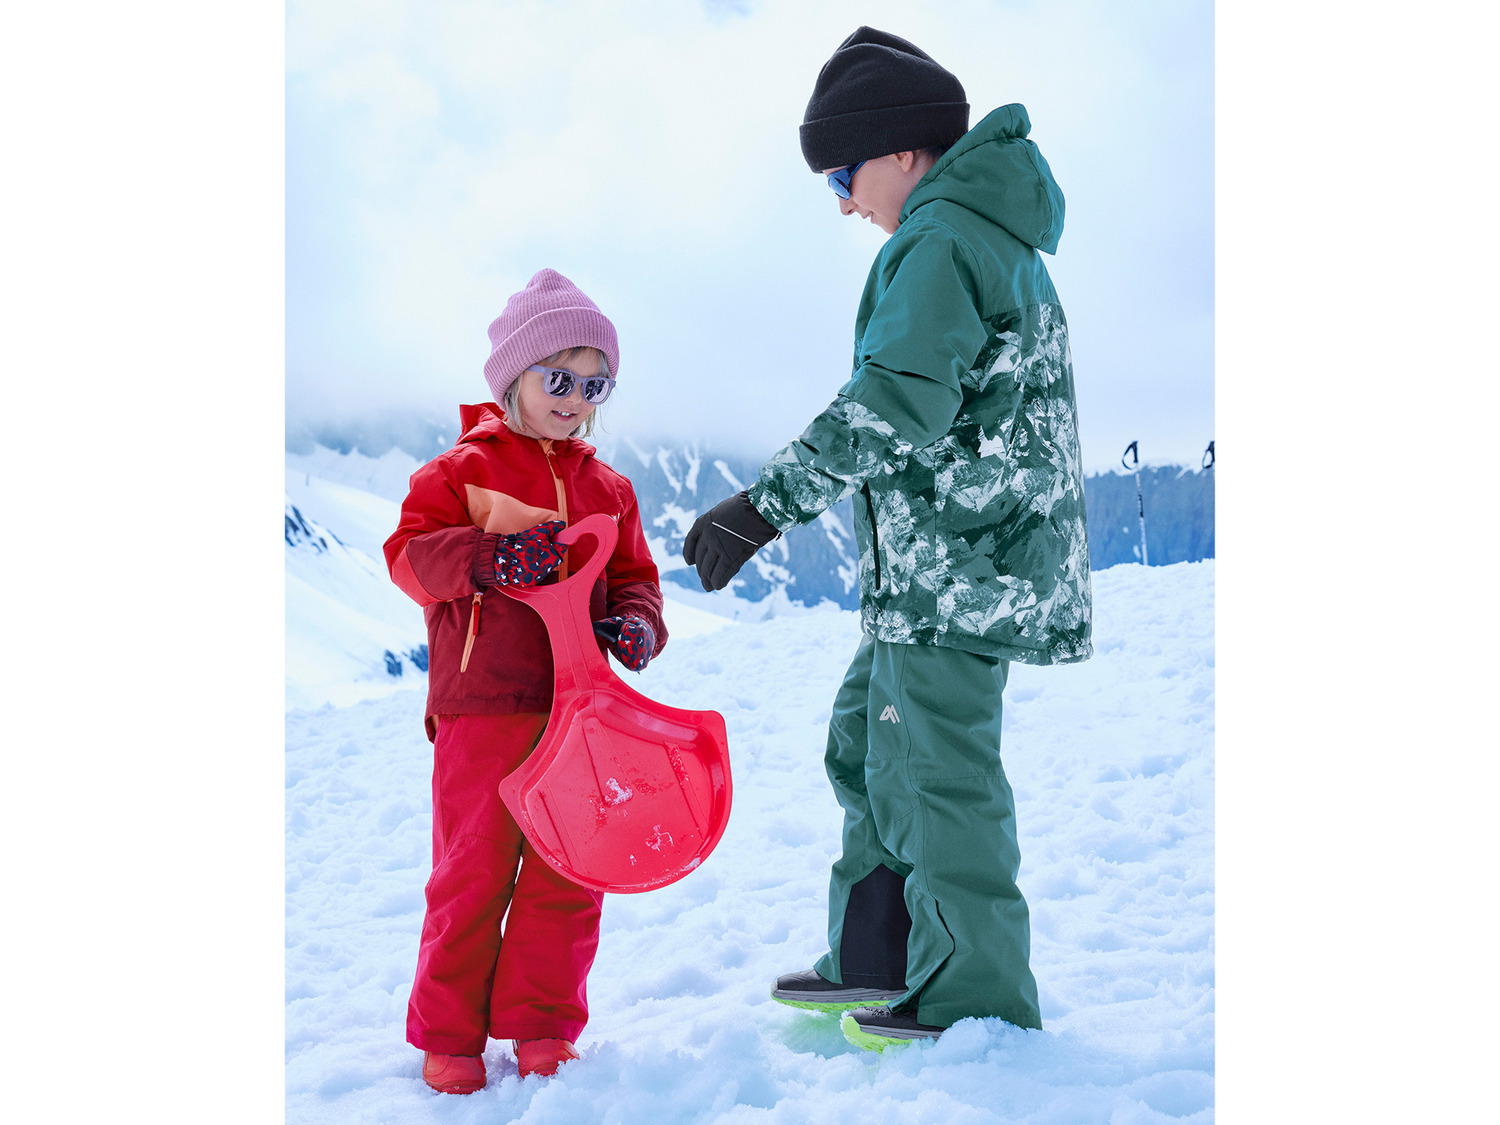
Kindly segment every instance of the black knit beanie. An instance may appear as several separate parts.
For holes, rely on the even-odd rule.
[[[961,82],[908,40],[863,25],[843,42],[820,71],[800,129],[801,150],[811,170],[820,171],[898,152],[951,143],[967,132],[969,108]]]

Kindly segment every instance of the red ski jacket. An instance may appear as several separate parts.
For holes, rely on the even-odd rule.
[[[397,530],[383,546],[392,580],[424,608],[429,640],[428,734],[432,738],[434,714],[550,712],[553,690],[552,655],[544,624],[536,611],[493,589],[496,539],[551,519],[570,523],[595,512],[614,516],[620,533],[613,553],[590,595],[590,618],[632,614],[646,620],[656,635],[655,657],[667,640],[658,575],[642,530],[635,495],[629,481],[594,456],[595,448],[575,438],[557,442],[520,435],[506,427],[503,411],[493,403],[460,406],[462,435],[454,447],[422,466],[412,476]],[[569,548],[557,578],[587,562],[596,544],[591,538]]]

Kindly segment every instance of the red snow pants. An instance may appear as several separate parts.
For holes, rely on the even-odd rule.
[[[408,1013],[407,1039],[416,1048],[442,1054],[481,1055],[489,1036],[498,1039],[577,1038],[587,1021],[586,977],[597,950],[602,896],[559,875],[534,852],[498,795],[498,783],[528,758],[546,726],[544,714],[437,715],[433,780],[433,872],[426,886],[427,908]]]

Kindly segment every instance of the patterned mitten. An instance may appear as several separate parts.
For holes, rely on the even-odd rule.
[[[632,671],[641,671],[651,658],[655,645],[654,631],[646,621],[636,616],[618,616],[602,619],[593,623],[594,633],[605,641],[622,665]]]
[[[499,585],[528,586],[536,584],[558,568],[566,547],[555,544],[552,540],[565,526],[562,521],[548,521],[522,532],[499,536],[496,543],[495,580]]]

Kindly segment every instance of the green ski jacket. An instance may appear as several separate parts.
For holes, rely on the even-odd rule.
[[[882,641],[945,646],[1033,664],[1068,663],[1091,656],[1091,601],[1083,489],[1070,349],[1065,317],[1038,251],[1055,252],[1063,225],[1064,198],[1033,141],[1025,108],[1017,103],[996,109],[962,137],[920,181],[903,207],[900,224],[873,263],[858,310],[853,376],[823,413],[763,466],[748,498],[778,531],[806,523],[846,496],[854,495],[862,628]]]

